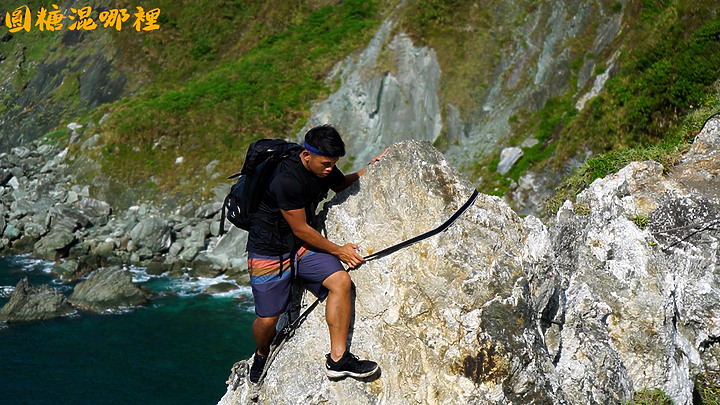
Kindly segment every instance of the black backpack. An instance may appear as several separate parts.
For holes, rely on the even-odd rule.
[[[249,146],[243,166],[240,172],[228,177],[228,179],[238,178],[237,182],[233,185],[230,192],[224,200],[220,226],[220,235],[224,234],[224,223],[226,218],[234,225],[248,232],[252,216],[256,211],[273,174],[277,166],[281,160],[293,154],[302,151],[303,147],[295,143],[288,142],[282,139],[263,139],[254,142]]]

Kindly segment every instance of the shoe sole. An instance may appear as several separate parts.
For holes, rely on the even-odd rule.
[[[368,377],[374,374],[378,371],[379,367],[380,366],[376,366],[373,370],[363,373],[356,373],[349,371],[337,371],[326,369],[326,375],[330,378],[341,378],[346,377],[361,378]]]

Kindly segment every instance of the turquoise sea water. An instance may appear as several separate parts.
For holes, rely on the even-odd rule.
[[[220,280],[171,280],[164,277],[149,278],[141,269],[134,269],[134,282],[149,286],[158,296],[147,306],[119,312],[98,314],[83,311],[60,319],[28,323],[10,324],[0,330],[0,404],[215,404],[225,392],[225,383],[235,362],[251,355],[254,348],[250,327],[254,314],[248,287],[227,294],[211,295],[201,293],[207,286]],[[0,257],[0,307],[6,303],[14,287],[22,277],[28,276],[32,285],[49,284],[69,295],[73,286],[55,283],[48,272],[51,264],[22,256]]]

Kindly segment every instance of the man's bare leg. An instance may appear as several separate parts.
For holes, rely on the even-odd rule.
[[[279,319],[279,316],[269,317],[260,317],[258,316],[253,323],[252,330],[257,349],[257,353],[263,356],[267,356],[269,353],[271,343],[276,333],[276,325]]]
[[[326,319],[329,330],[331,346],[330,354],[333,361],[338,361],[345,353],[351,313],[351,298],[350,296],[352,283],[349,274],[343,270],[334,273],[325,280],[323,284],[329,291],[326,303]]]

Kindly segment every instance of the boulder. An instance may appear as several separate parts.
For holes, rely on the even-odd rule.
[[[32,287],[25,276],[16,286],[9,300],[0,310],[0,321],[12,322],[42,320],[59,317],[73,312],[72,308],[68,302],[65,296],[55,290],[46,284],[39,287]]]
[[[77,272],[80,264],[78,260],[74,259],[69,259],[56,263],[53,267],[53,272],[59,276],[61,280],[65,281],[69,281],[74,279]]]
[[[239,288],[235,283],[227,282],[221,282],[223,283],[214,284],[205,289],[203,292],[207,294],[214,294],[225,293],[236,290]]]
[[[512,147],[508,148],[504,148],[501,152],[500,156],[500,160],[497,167],[497,172],[500,174],[505,175],[512,167],[524,154],[520,147]]]
[[[23,227],[23,231],[25,235],[38,240],[48,232],[47,228],[41,223],[33,221],[29,221],[24,223]]]
[[[143,219],[132,228],[130,235],[138,247],[143,247],[147,248],[152,252],[166,252],[170,247],[173,240],[172,232],[167,220],[156,216],[153,216]]]
[[[12,224],[8,223],[5,228],[3,232],[3,237],[6,238],[11,241],[16,239],[20,237],[22,233],[19,229]]]
[[[9,170],[5,169],[0,169],[0,187],[2,187],[6,185],[13,176],[13,175]]]
[[[207,221],[203,221],[192,228],[190,235],[186,240],[185,243],[186,246],[192,245],[196,245],[204,251],[206,240],[210,233],[210,225]]]
[[[247,241],[247,232],[231,225],[230,229],[226,229],[226,233],[218,239],[214,246],[210,246],[206,253],[206,257],[213,263],[224,268],[228,267],[246,269],[247,267],[247,253],[245,249]]]
[[[216,214],[222,209],[222,202],[216,201],[203,205],[196,210],[195,216],[199,218],[212,218]]]
[[[31,150],[24,146],[18,146],[20,147],[15,147],[11,149],[12,154],[16,156],[20,159],[25,159],[29,157],[31,153]]]
[[[33,254],[37,257],[50,260],[54,259],[70,246],[75,240],[75,236],[70,232],[59,230],[61,231],[52,231],[38,241],[33,248]]]
[[[132,275],[128,270],[124,270],[119,267],[112,267],[99,269],[93,272],[88,279],[78,284],[69,299],[69,301],[72,305],[91,310],[100,311],[123,307],[138,306],[146,303],[148,298],[148,294],[140,288],[132,283]]]
[[[49,209],[50,219],[50,228],[57,230],[62,230],[68,232],[73,232],[77,229],[87,227],[90,223],[89,218],[77,210],[69,206],[62,204],[58,204]]]
[[[18,216],[24,216],[36,214],[43,214],[49,212],[55,203],[52,199],[46,197],[42,197],[34,201],[26,198],[22,199],[18,199],[13,202],[10,207],[11,212]]]
[[[112,214],[112,207],[106,202],[91,198],[86,197],[75,203],[75,208],[90,219],[91,223],[95,226],[103,226],[107,224],[109,216]]]

